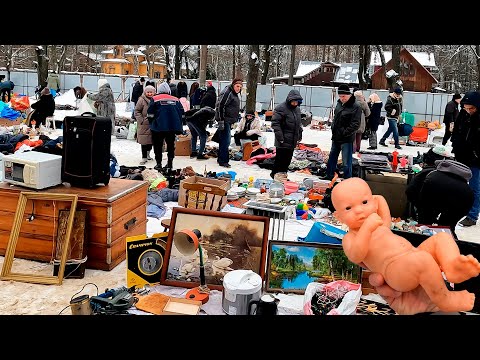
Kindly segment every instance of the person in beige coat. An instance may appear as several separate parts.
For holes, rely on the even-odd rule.
[[[364,93],[360,90],[353,92],[357,102],[360,106],[362,110],[361,117],[361,121],[360,126],[355,135],[354,145],[353,148],[353,152],[358,152],[360,151],[362,136],[365,130],[366,126],[366,119],[370,114],[370,109],[363,94]]]
[[[138,99],[134,111],[134,116],[137,122],[137,142],[141,145],[142,159],[139,165],[143,165],[149,160],[153,160],[150,156],[150,152],[153,146],[153,142],[149,122],[147,118],[147,110],[149,106],[151,98],[155,95],[155,88],[150,85],[145,87],[142,95]]]

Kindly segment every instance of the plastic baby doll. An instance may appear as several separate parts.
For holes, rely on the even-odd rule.
[[[442,311],[450,312],[457,311],[470,311],[474,305],[475,295],[465,290],[461,291],[449,291],[442,275],[442,271],[449,282],[459,283],[476,276],[480,274],[480,262],[471,255],[461,255],[454,239],[448,233],[438,233],[423,241],[417,248],[404,238],[393,233],[390,228],[390,212],[386,201],[381,195],[373,195],[367,183],[359,178],[350,178],[340,182],[332,191],[332,201],[336,210],[334,214],[337,219],[347,225],[349,229],[342,242],[344,251],[349,260],[367,268],[374,273],[380,273],[391,288],[401,292],[411,291],[419,286],[423,288],[434,304]]]

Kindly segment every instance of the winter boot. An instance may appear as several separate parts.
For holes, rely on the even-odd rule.
[[[141,165],[143,165],[147,163],[148,159],[149,158],[142,158],[142,160],[138,163]]]
[[[150,155],[150,151],[148,151],[147,154],[147,160],[153,160],[153,159]]]

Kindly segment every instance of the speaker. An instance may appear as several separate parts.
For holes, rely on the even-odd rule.
[[[139,235],[126,238],[127,279],[127,288],[134,286],[140,288],[146,285],[158,284],[160,281],[161,271],[164,261],[168,232],[164,232],[154,234],[150,237],[143,235]]]

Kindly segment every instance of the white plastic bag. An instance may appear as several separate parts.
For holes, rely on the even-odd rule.
[[[127,139],[129,140],[133,140],[135,139],[135,135],[137,130],[137,122],[134,122],[129,124],[128,131]]]
[[[94,102],[88,99],[86,94],[80,101],[78,105],[78,110],[79,114],[83,114],[85,112],[90,112],[96,114],[96,110],[94,106],[93,105]]]
[[[305,291],[303,308],[306,315],[314,315],[319,314],[317,309],[321,308],[324,312],[325,315],[356,315],[356,308],[362,295],[361,284],[355,284],[345,280],[338,280],[326,284],[315,282],[309,283]]]

